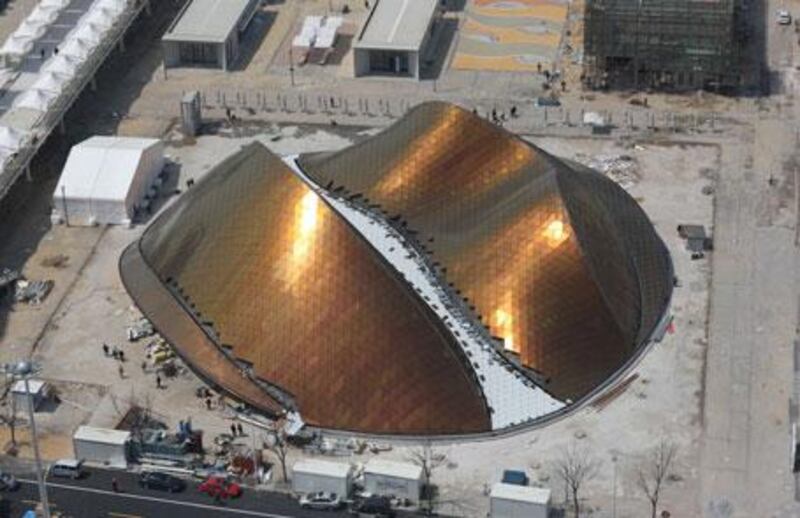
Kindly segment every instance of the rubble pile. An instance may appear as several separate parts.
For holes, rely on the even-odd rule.
[[[13,301],[16,303],[25,303],[33,305],[37,305],[42,303],[52,290],[54,283],[52,280],[28,280],[18,271],[3,267],[0,271],[0,298],[13,294]]]
[[[576,161],[605,175],[614,181],[624,189],[628,190],[638,184],[641,179],[638,162],[635,157],[628,155],[606,155],[590,156],[581,154],[576,157]]]
[[[50,280],[41,280],[29,281],[25,279],[18,279],[16,282],[14,298],[15,302],[20,303],[25,303],[33,305],[41,304],[44,299],[48,296],[52,289],[54,283]]]
[[[127,328],[127,336],[129,341],[132,342],[138,341],[139,339],[149,337],[155,334],[155,329],[148,319],[142,317]]]

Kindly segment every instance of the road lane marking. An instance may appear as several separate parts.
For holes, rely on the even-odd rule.
[[[108,515],[111,516],[121,518],[144,518],[143,516],[139,515],[129,514],[125,513],[109,512]]]
[[[291,516],[226,507],[217,505],[210,505],[186,501],[174,500],[122,492],[116,492],[86,487],[48,482],[46,486],[62,489],[80,492],[84,492],[119,497],[179,506],[188,507],[219,512],[223,511],[229,513],[266,518],[295,518]],[[36,480],[18,479],[21,484],[37,485]]]

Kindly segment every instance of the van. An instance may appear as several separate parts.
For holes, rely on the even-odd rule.
[[[75,459],[62,459],[55,462],[51,467],[49,472],[52,477],[80,479],[83,473],[82,469],[83,461]]]

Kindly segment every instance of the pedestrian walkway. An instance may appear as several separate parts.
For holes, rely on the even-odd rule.
[[[15,65],[11,68],[5,68],[0,77],[5,79],[0,95],[0,124],[21,136],[16,141],[16,148],[0,148],[0,199],[28,166],[30,161],[84,88],[92,79],[99,68],[141,10],[149,5],[147,1],[131,0],[71,0],[69,4],[33,43],[28,50],[14,56]]]

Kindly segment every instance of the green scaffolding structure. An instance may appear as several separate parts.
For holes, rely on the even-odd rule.
[[[739,9],[737,0],[587,0],[585,16],[585,46],[584,79],[589,86],[597,88],[714,89],[737,88],[741,83],[740,59],[742,42],[738,24]]]

